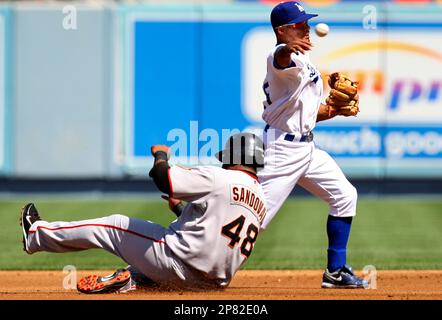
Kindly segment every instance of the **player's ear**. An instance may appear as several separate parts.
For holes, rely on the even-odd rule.
[[[275,29],[275,33],[278,39],[282,38],[281,37],[284,33],[284,29],[283,27],[279,27]]]

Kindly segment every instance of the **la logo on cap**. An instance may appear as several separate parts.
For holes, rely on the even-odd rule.
[[[295,7],[296,5],[300,11],[300,12],[304,12],[304,8],[300,5],[301,4],[295,3]]]

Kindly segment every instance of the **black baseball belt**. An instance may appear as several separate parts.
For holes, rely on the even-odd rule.
[[[300,139],[296,139],[295,135],[290,133],[286,133],[284,137],[284,140],[292,142],[293,141],[305,142],[309,142],[313,141],[313,137],[314,137],[312,130],[307,133],[302,135]],[[265,132],[267,132],[270,127],[271,126],[267,124],[264,129]]]

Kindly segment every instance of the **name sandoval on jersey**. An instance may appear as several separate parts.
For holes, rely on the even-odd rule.
[[[263,200],[259,197],[258,197],[256,193],[245,186],[241,185],[231,185],[231,204],[235,204],[240,205],[248,209],[257,217],[260,222],[262,222],[267,212],[267,209]]]

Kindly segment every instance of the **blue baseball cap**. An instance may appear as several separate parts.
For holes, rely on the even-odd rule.
[[[299,23],[310,19],[319,15],[315,14],[307,14],[302,6],[298,2],[292,1],[288,2],[284,2],[280,3],[274,7],[271,13],[271,24],[274,29],[282,25]]]

